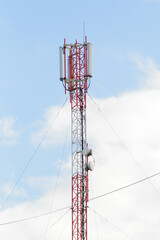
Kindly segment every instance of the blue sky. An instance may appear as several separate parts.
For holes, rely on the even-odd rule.
[[[0,7],[0,110],[0,162],[1,166],[0,175],[0,206],[4,201],[8,193],[36,148],[50,123],[55,117],[59,108],[66,98],[63,87],[59,79],[59,46],[63,45],[64,37],[68,43],[73,43],[76,38],[79,42],[83,42],[83,26],[85,21],[85,31],[89,42],[93,43],[93,77],[91,81],[90,93],[97,101],[106,113],[111,112],[111,119],[124,139],[130,131],[128,127],[126,135],[122,125],[117,125],[116,121],[121,121],[121,114],[117,115],[113,110],[124,110],[124,116],[128,116],[129,109],[133,107],[133,113],[136,108],[132,100],[132,94],[135,94],[135,99],[140,99],[152,104],[153,96],[158,99],[157,92],[159,88],[159,76],[160,56],[159,51],[160,33],[159,29],[160,15],[160,1],[148,0],[98,0],[67,1],[49,0],[22,0],[6,1],[0,0]],[[67,130],[70,125],[69,103],[60,114],[45,144],[40,147],[24,176],[19,183],[16,190],[7,203],[6,208],[16,205],[35,201],[42,198],[50,189],[52,180],[58,173],[59,162],[63,157],[64,168],[68,174],[70,158],[70,134],[67,135],[67,141],[63,152]],[[135,142],[132,142],[131,149],[139,150],[136,144],[137,139],[132,132]],[[123,101],[124,96],[132,105],[127,107]],[[90,108],[93,119],[97,113],[91,106]],[[88,136],[96,149],[96,140]],[[141,110],[132,116],[137,120]],[[68,179],[68,175],[62,172],[62,179]],[[36,181],[42,181],[42,187],[38,186]],[[144,95],[156,90],[155,94]],[[143,110],[147,109],[147,105],[143,105]],[[87,127],[92,136],[91,127]],[[134,123],[129,127],[134,129]],[[152,125],[153,118],[148,124]],[[153,129],[147,136],[152,135]],[[93,126],[91,121],[88,126]],[[142,135],[146,136],[145,130]],[[155,151],[153,155],[157,158]],[[154,101],[155,114],[156,106]],[[148,167],[147,172],[150,167],[149,162]],[[145,112],[146,116],[150,113]],[[65,115],[65,124],[63,118]],[[104,142],[105,138],[100,140]]]

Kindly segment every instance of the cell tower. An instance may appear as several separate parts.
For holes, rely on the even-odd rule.
[[[65,94],[67,90],[70,94],[71,112],[71,119],[72,153],[72,240],[87,240],[87,220],[88,186],[88,170],[92,171],[94,167],[94,163],[92,161],[88,161],[88,156],[92,155],[92,150],[88,148],[86,133],[86,94],[90,84],[90,79],[92,76],[92,44],[87,42],[87,37],[85,37],[85,42],[81,44],[76,41],[74,44],[67,44],[64,38],[64,45],[59,48],[60,52],[60,79],[63,83],[65,90]]]

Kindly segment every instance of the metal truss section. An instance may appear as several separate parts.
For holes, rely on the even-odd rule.
[[[69,91],[70,95],[72,127],[72,165],[72,240],[87,240],[87,214],[88,192],[88,171],[86,167],[88,164],[88,155],[84,156],[84,149],[87,145],[86,132],[86,95],[88,87],[87,79],[92,77],[92,44],[87,43],[87,37],[85,37],[85,42],[82,44],[77,42],[77,41],[73,44],[67,44],[65,38],[63,47],[60,47],[60,80],[65,88],[65,92]]]
[[[76,46],[71,46],[70,59],[69,57],[70,65],[70,78],[75,80],[70,82],[71,91],[70,92],[70,96],[72,116],[72,240],[87,240],[87,212],[88,190],[88,174],[85,168],[85,164],[86,159],[83,155],[83,149],[86,144],[86,94],[87,78],[85,78],[86,50],[86,45],[78,45],[76,42]]]

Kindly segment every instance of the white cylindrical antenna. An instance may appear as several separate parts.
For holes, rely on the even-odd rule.
[[[60,66],[60,80],[63,81],[64,80],[63,73],[63,48],[61,47],[59,47],[59,52]]]
[[[94,46],[90,43],[87,43],[87,77],[90,77],[91,79],[92,75],[92,46]]]
[[[66,75],[68,75],[68,79],[72,78],[70,76],[70,56],[69,58],[68,56],[67,63],[68,67],[67,65],[68,70],[68,74]]]

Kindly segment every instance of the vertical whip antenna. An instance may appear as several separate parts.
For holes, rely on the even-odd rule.
[[[85,43],[85,22],[84,20],[83,27],[83,40]]]

